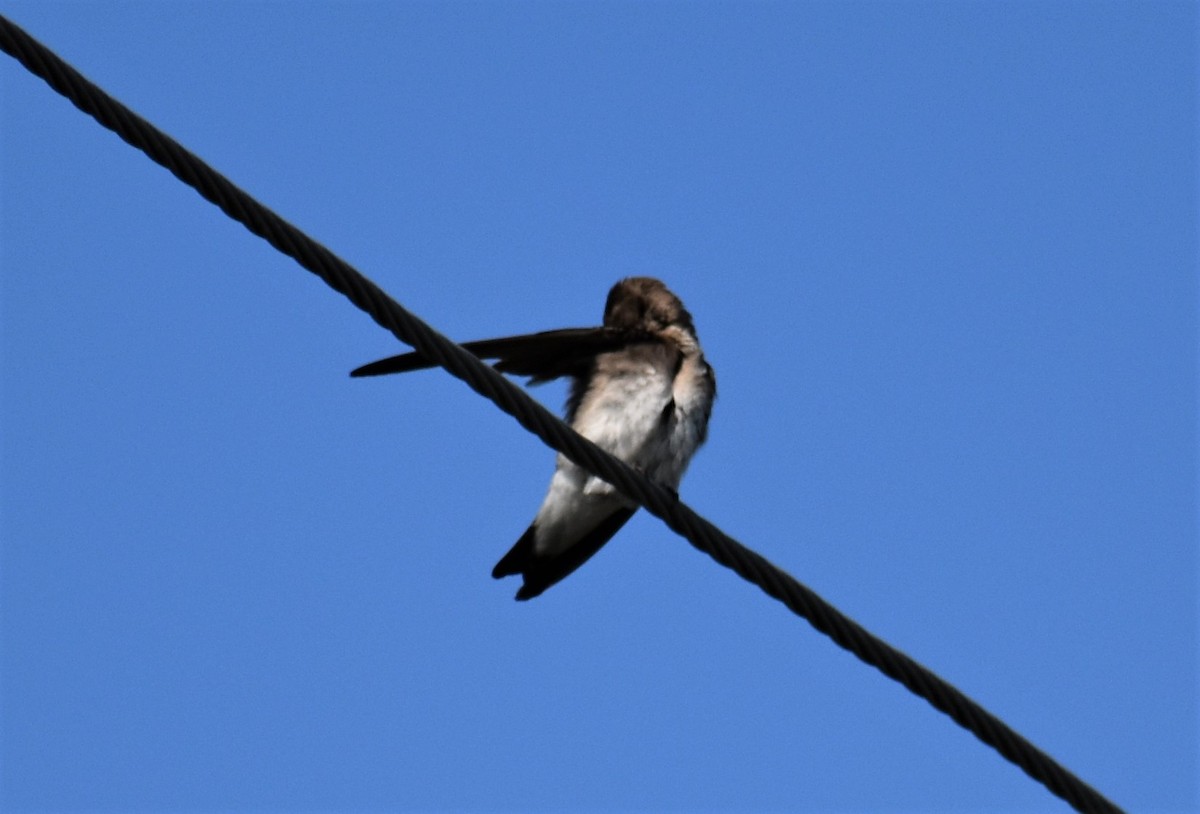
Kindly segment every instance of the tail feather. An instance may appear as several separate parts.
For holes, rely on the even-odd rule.
[[[524,571],[533,554],[533,546],[535,530],[535,526],[531,525],[511,548],[500,560],[495,566],[492,572],[492,577],[498,579],[508,576],[520,574]]]
[[[523,584],[515,598],[522,601],[536,597],[577,569],[600,549],[628,520],[636,512],[636,507],[630,508],[622,507],[605,517],[583,537],[565,549],[547,556],[539,556],[534,548],[535,525],[531,525],[516,543],[495,566],[492,573],[494,578],[520,574],[523,578]]]

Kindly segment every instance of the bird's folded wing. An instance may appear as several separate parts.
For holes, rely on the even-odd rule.
[[[484,360],[498,359],[494,367],[501,372],[530,377],[532,383],[551,380],[562,376],[583,374],[591,360],[598,354],[618,349],[637,340],[646,341],[650,336],[631,336],[630,332],[601,327],[560,329],[519,336],[507,337],[463,343],[463,347]],[[353,370],[350,375],[354,377],[364,377],[406,372],[434,367],[435,363],[418,353],[412,352],[378,360]]]

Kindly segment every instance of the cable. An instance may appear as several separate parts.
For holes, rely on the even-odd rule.
[[[880,640],[768,560],[734,540],[689,508],[672,492],[652,482],[574,431],[509,380],[403,308],[358,271],[258,202],[162,132],[98,88],[4,16],[0,14],[0,47],[85,113],[160,164],[232,218],[319,277],[398,338],[490,400],[551,447],[588,469],[646,508],[695,547],[778,600],[845,649],[929,702],[1080,812],[1121,812],[1118,807],[949,683],[898,650]]]

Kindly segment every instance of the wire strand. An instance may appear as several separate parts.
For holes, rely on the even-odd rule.
[[[1121,812],[1120,808],[956,688],[897,649],[880,640],[767,559],[740,544],[693,511],[676,496],[585,439],[509,380],[403,308],[362,274],[257,201],[162,132],[101,90],[4,16],[0,14],[0,47],[80,109],[190,186],[232,218],[316,275],[401,340],[485,396],[546,444],[613,485],[651,512],[696,548],[778,600],[845,649],[926,700],[1080,812]]]

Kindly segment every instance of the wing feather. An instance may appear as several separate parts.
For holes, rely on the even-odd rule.
[[[615,329],[601,327],[561,329],[517,336],[467,342],[462,346],[483,360],[496,360],[495,368],[501,372],[530,377],[533,383],[547,381],[564,376],[581,376],[596,355],[617,349],[635,340],[645,341],[646,337]],[[415,351],[378,360],[351,371],[351,377],[364,377],[408,372],[432,367],[436,364]]]

